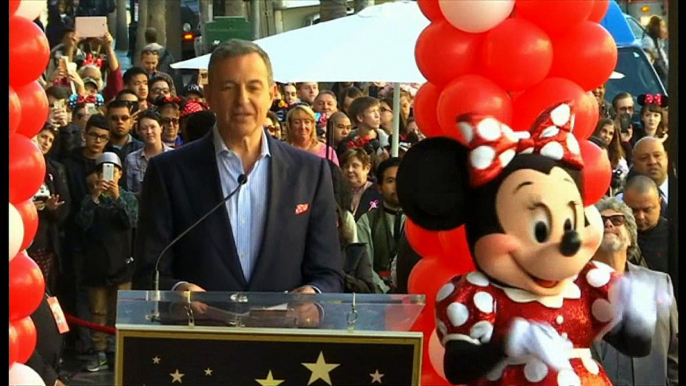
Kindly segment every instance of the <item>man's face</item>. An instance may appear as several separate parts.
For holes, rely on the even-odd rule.
[[[146,145],[152,146],[156,146],[161,143],[161,139],[162,129],[159,123],[153,119],[145,118],[139,122],[139,132],[141,137]]]
[[[166,97],[171,97],[171,90],[168,83],[165,81],[158,81],[150,85],[150,94],[152,102],[161,96]]]
[[[156,71],[159,61],[158,55],[149,53],[147,54],[141,54],[141,67],[146,71],[148,75],[152,74]]]
[[[350,120],[347,116],[343,115],[337,118],[333,123],[334,127],[334,143],[338,143],[344,139],[351,133],[352,127]]]
[[[334,113],[338,111],[337,106],[337,101],[332,95],[328,94],[320,94],[316,97],[313,109],[314,111],[320,113],[330,116]]]
[[[88,129],[88,131],[85,135],[86,149],[92,154],[100,154],[102,153],[110,138],[110,133],[108,130],[93,126]]]
[[[160,110],[160,116],[163,124],[162,131],[162,139],[167,142],[172,142],[176,140],[178,136],[179,128],[179,110],[172,105],[167,105]]]
[[[131,91],[135,92],[138,97],[139,101],[145,101],[148,96],[148,79],[146,75],[142,74],[139,74],[133,77],[132,77],[127,87]]]
[[[668,159],[663,143],[656,139],[643,140],[636,144],[633,156],[633,166],[637,172],[649,176],[659,186],[663,184],[667,177]]]
[[[42,130],[31,139],[41,149],[43,156],[49,152],[53,145],[55,137],[54,133],[50,130]]]
[[[602,84],[592,91],[593,94],[599,106],[601,106],[604,102],[604,98],[606,89],[604,84]]]
[[[636,222],[638,231],[643,232],[654,228],[658,223],[660,216],[660,198],[656,190],[650,190],[645,193],[639,193],[633,189],[628,189],[624,194],[623,201],[632,209]]]
[[[296,89],[294,85],[286,85],[284,88],[284,92],[283,97],[285,102],[290,104],[292,103],[296,103],[298,100],[297,93]]]
[[[629,97],[616,101],[615,112],[619,115],[623,113],[627,113],[631,115],[633,115],[634,111],[634,103],[633,98]]]
[[[396,178],[398,166],[389,167],[389,168],[385,170],[382,182],[379,189],[383,199],[385,203],[394,208],[399,206],[399,202],[396,189]]]
[[[51,121],[57,118],[62,118],[67,116],[67,103],[66,99],[57,99],[52,96],[47,97],[49,104],[49,115],[48,120]]]
[[[613,209],[606,209],[600,212],[604,227],[604,232],[602,242],[601,241],[600,249],[606,252],[614,252],[625,251],[630,247],[631,242],[628,230],[626,227],[626,218],[622,213]]]
[[[381,120],[380,119],[380,105],[375,105],[377,106],[372,106],[366,109],[362,114],[357,117],[360,122],[360,126],[365,126],[372,130],[380,127]]]
[[[86,125],[87,121],[90,117],[87,113],[85,107],[81,107],[72,112],[72,123],[78,126],[83,129]]]
[[[112,131],[111,135],[116,138],[122,138],[128,136],[132,127],[133,121],[130,114],[128,107],[112,107],[108,109],[107,114],[112,123]]]
[[[205,95],[210,108],[216,113],[217,126],[222,134],[237,138],[261,135],[263,125],[273,101],[276,85],[269,82],[267,65],[257,53],[252,53],[245,55],[225,59],[215,64],[209,82],[205,87]]]
[[[309,104],[313,104],[315,100],[319,93],[318,83],[314,82],[305,82],[300,85],[300,89],[298,91],[298,96],[300,100]]]

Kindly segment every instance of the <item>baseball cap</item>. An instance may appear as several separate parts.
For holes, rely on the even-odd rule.
[[[96,79],[89,77],[87,77],[83,79],[83,81],[84,85],[88,83],[90,83],[94,85],[97,89],[99,86],[98,82]]]
[[[181,96],[185,96],[190,93],[194,93],[199,95],[204,98],[204,94],[202,89],[199,85],[192,83],[190,83],[183,88]]]
[[[119,167],[119,168],[123,168],[119,157],[116,153],[112,152],[105,152],[99,156],[96,161],[96,167],[101,165],[105,163],[111,163]]]

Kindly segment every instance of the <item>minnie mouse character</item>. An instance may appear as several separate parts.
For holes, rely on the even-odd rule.
[[[455,277],[442,287],[436,297],[436,332],[445,349],[444,366],[446,378],[454,384],[485,385],[611,385],[604,371],[591,357],[590,347],[593,340],[603,338],[628,356],[648,355],[656,321],[658,303],[655,289],[635,278],[625,275],[619,278],[609,266],[591,260],[602,239],[603,225],[598,210],[583,205],[583,162],[578,142],[572,134],[574,119],[573,104],[568,102],[547,110],[536,121],[531,132],[515,132],[493,118],[469,114],[458,118],[458,126],[468,147],[448,138],[432,138],[419,142],[407,152],[398,170],[397,187],[401,205],[411,221],[428,230],[446,230],[465,225],[467,241],[478,271]]]

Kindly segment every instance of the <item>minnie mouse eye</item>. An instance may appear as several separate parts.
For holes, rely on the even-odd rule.
[[[551,231],[551,219],[550,214],[546,207],[542,204],[538,204],[531,208],[533,213],[532,220],[532,235],[535,241],[539,243],[544,243],[549,239]]]
[[[549,229],[547,225],[543,222],[536,222],[534,231],[536,240],[540,243],[546,242],[549,236]]]

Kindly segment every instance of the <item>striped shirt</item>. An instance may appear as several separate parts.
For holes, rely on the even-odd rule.
[[[245,279],[249,281],[257,258],[259,253],[267,217],[267,209],[269,189],[268,188],[270,161],[271,156],[265,132],[262,130],[261,152],[250,174],[246,184],[226,203],[226,207],[238,256],[242,267]],[[241,158],[234,152],[228,149],[215,125],[213,129],[213,138],[217,163],[224,198],[238,187],[238,177],[242,174],[246,174]]]

